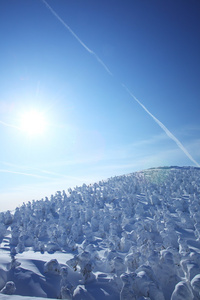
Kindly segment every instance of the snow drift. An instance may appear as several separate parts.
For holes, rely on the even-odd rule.
[[[147,170],[113,178],[90,185],[83,185],[67,192],[58,192],[54,196],[22,205],[13,212],[8,211],[0,214],[0,299],[6,300],[15,299],[28,299],[28,296],[61,299],[132,300],[195,300],[200,299],[200,168],[192,168],[167,167]]]

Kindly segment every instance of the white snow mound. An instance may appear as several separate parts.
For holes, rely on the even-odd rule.
[[[80,300],[196,300],[200,299],[200,168],[188,167],[166,167],[152,169],[116,177],[90,185],[85,185],[57,193],[49,199],[45,198],[39,201],[33,201],[16,208],[14,212],[0,212],[0,300],[38,300],[42,298]]]

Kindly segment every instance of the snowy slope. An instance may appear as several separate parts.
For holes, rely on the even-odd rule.
[[[131,300],[169,300],[195,300],[200,299],[200,169],[189,167],[182,168],[176,167],[168,167],[147,170],[113,178],[89,186],[83,185],[67,192],[58,192],[50,198],[25,204],[13,212],[0,213],[0,299],[7,300],[19,300],[40,299],[39,297],[60,299]]]

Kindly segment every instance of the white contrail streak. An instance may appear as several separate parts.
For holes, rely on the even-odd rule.
[[[122,85],[123,87],[132,98],[146,111],[161,128],[168,136],[168,137],[174,141],[177,145],[193,163],[199,167],[200,167],[200,165],[189,153],[178,139],[168,130],[164,124],[160,121],[143,105],[129,90],[123,83]],[[96,59],[104,68],[110,75],[113,75],[108,68],[104,63],[97,55],[96,53],[86,46],[83,42],[72,30],[59,16],[51,7],[45,0],[42,0],[43,2],[46,6],[51,12],[65,27],[77,40],[88,52],[96,58]]]
[[[4,125],[2,126],[10,127],[20,130],[20,128],[14,125],[4,122],[0,120],[0,124]]]
[[[196,166],[200,167],[200,165],[190,154],[185,148],[181,142],[169,131],[163,123],[159,120],[143,105],[129,90],[123,83],[122,85],[132,98],[144,109],[163,130],[168,136],[170,138],[174,141],[177,145],[185,154]]]
[[[66,180],[69,179],[77,179],[81,181],[83,179],[80,179],[76,177],[69,176],[58,173],[53,172],[45,170],[41,170],[41,169],[24,166],[21,166],[6,162],[0,161],[1,164],[11,167],[21,169],[27,171],[31,171],[29,172],[17,171],[5,169],[0,169],[0,173],[8,173],[22,175],[31,177],[47,179],[49,180],[56,179],[60,179],[65,178]],[[44,174],[51,175],[55,176],[52,178],[52,177],[43,176],[45,175],[34,174],[33,171],[36,171],[41,173]],[[32,173],[29,173],[31,172],[32,170]],[[55,178],[56,175],[57,178]]]
[[[87,51],[96,58],[96,59],[104,68],[109,74],[110,75],[112,75],[111,71],[109,69],[105,64],[98,56],[97,54],[88,47],[85,44],[74,32],[62,19],[52,8],[45,0],[42,0],[42,1],[51,12],[64,26],[76,39],[85,49]]]
[[[16,171],[12,171],[4,169],[0,169],[0,173],[8,173],[20,175],[32,177],[38,178],[49,179],[53,179],[51,178],[35,174],[28,173]]]

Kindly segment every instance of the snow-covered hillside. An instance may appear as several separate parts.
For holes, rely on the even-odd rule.
[[[67,192],[57,192],[55,196],[26,204],[18,208],[13,212],[0,213],[0,299],[30,299],[27,297],[19,297],[15,295],[63,299],[110,300],[170,300],[195,300],[200,299],[200,169],[189,167],[185,168],[173,167],[167,167],[147,170],[113,178],[89,186],[83,185]]]

